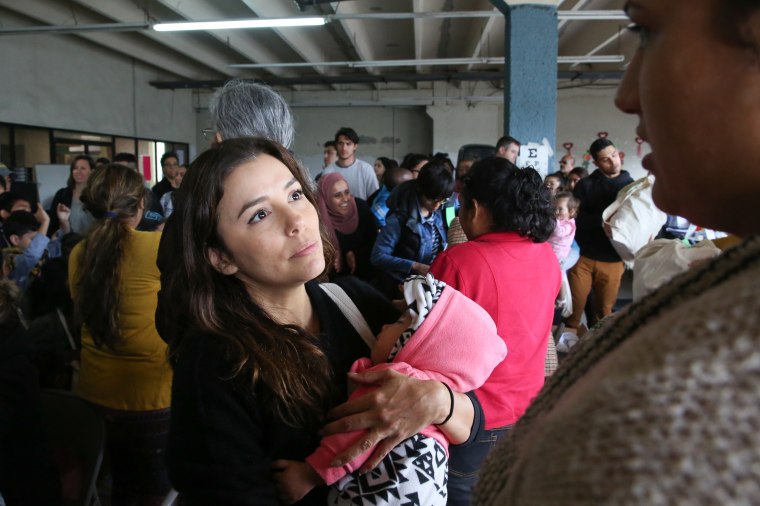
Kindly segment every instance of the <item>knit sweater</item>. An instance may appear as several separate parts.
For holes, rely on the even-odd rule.
[[[760,237],[751,238],[707,264],[679,276],[630,307],[576,346],[515,428],[508,440],[491,453],[476,491],[475,505],[538,504],[542,505],[605,504],[625,505],[708,504],[755,504],[760,496],[760,402],[760,299],[757,288],[760,277]]]

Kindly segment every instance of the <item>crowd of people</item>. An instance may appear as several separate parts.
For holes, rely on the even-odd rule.
[[[612,140],[600,137],[589,144],[590,172],[565,154],[557,171],[542,178],[534,168],[516,166],[521,143],[508,135],[498,140],[490,157],[457,160],[456,166],[444,155],[409,154],[400,161],[381,156],[372,165],[358,158],[360,135],[344,126],[324,146],[324,168],[313,182],[289,148],[295,136],[292,114],[282,97],[267,86],[231,80],[214,94],[210,109],[216,125],[214,144],[184,169],[173,152],[161,157],[164,179],[150,190],[127,158],[100,165],[83,155],[72,160],[69,180],[47,210],[14,192],[12,182],[3,180],[0,202],[3,278],[0,282],[0,386],[3,390],[0,426],[0,496],[5,504],[56,504],[62,492],[41,428],[35,367],[43,387],[70,388],[98,409],[106,423],[111,504],[159,504],[173,487],[184,504],[427,504],[431,505],[753,503],[760,488],[754,469],[760,444],[755,380],[759,379],[756,287],[760,254],[752,206],[754,150],[737,133],[754,131],[756,76],[758,9],[753,3],[726,2],[717,21],[717,0],[630,1],[626,8],[642,41],[615,99],[621,111],[639,116],[639,133],[654,149],[642,162],[655,176],[654,200],[664,211],[746,238],[711,262],[701,263],[633,304],[614,313],[624,267],[602,225],[602,214],[631,179]],[[555,304],[564,279],[569,284],[573,309],[564,324],[576,343],[552,376],[549,367],[560,316]],[[719,128],[703,128],[698,113],[706,106],[720,107]],[[720,153],[707,149],[716,138],[729,149]],[[667,62],[687,55],[679,70]],[[34,469],[37,486],[26,486]]]

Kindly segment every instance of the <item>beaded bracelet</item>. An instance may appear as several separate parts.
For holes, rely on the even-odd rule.
[[[450,411],[446,417],[443,421],[439,423],[435,423],[434,425],[439,426],[447,423],[451,418],[454,412],[454,395],[452,389],[444,382],[440,382],[445,386],[448,391],[450,398]]]

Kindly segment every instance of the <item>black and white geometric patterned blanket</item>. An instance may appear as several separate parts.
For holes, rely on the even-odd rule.
[[[435,439],[421,434],[417,434],[398,445],[386,456],[378,467],[364,475],[350,474],[337,482],[331,487],[328,498],[328,505],[355,506],[379,506],[383,505],[406,506],[445,506],[447,501],[447,483],[448,459],[445,450]]]

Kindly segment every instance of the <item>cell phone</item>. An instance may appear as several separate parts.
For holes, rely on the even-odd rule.
[[[12,191],[22,196],[25,200],[29,201],[33,213],[36,212],[38,202],[40,201],[39,196],[39,191],[37,183],[29,182],[20,182],[14,181],[12,184]]]

